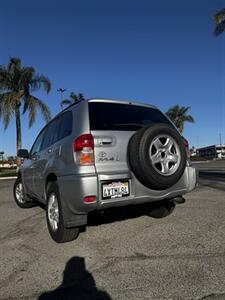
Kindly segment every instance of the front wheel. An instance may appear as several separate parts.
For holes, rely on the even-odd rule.
[[[36,202],[30,199],[24,194],[24,190],[22,182],[21,177],[18,177],[15,182],[14,184],[13,191],[14,199],[17,205],[21,208],[30,208],[36,206]]]
[[[46,212],[47,223],[49,232],[53,240],[58,243],[62,243],[66,242],[71,241],[77,238],[79,233],[79,228],[66,228],[64,225],[64,219],[63,212],[61,204],[59,192],[57,182],[53,182],[48,185],[47,195]]]

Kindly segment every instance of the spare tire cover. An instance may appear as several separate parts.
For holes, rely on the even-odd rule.
[[[135,133],[131,138],[128,145],[128,158],[130,167],[137,179],[144,185],[149,188],[159,190],[167,189],[178,182],[185,170],[187,158],[186,151],[182,137],[173,127],[167,124],[159,123],[154,125],[144,128]]]

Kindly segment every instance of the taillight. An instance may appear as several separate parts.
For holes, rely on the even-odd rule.
[[[96,196],[88,196],[84,198],[83,201],[85,203],[91,203],[96,202]]]
[[[188,159],[189,157],[190,159],[191,155],[189,148],[189,143],[183,136],[183,141],[186,151]]]
[[[74,141],[73,146],[74,152],[75,162],[80,165],[90,165],[94,164],[94,140],[92,135],[90,134],[85,134],[81,135]]]

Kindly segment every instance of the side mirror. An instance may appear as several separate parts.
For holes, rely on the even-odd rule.
[[[19,149],[17,155],[18,157],[23,158],[27,158],[25,159],[29,158],[29,153],[27,149]]]

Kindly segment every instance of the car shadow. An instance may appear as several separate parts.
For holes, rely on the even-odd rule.
[[[111,208],[107,209],[103,211],[94,211],[89,213],[88,215],[88,219],[87,226],[98,226],[98,225],[111,223],[119,221],[125,221],[123,220],[138,218],[142,216],[148,215],[149,212],[159,206],[159,204],[157,203],[147,203],[143,204],[138,204],[126,206]]]
[[[85,232],[88,226],[98,226],[104,224],[109,224],[115,222],[122,221],[130,219],[138,218],[142,216],[151,216],[151,212],[158,209],[162,206],[168,206],[168,200],[163,202],[163,200],[159,202],[150,202],[125,206],[118,207],[108,208],[104,210],[95,210],[88,213],[87,218],[87,224],[80,227],[80,232]],[[186,202],[184,198],[180,199],[174,199],[174,201],[170,201],[174,204],[174,208],[177,205],[183,204]],[[38,201],[37,206],[46,211],[46,206]]]
[[[45,292],[39,296],[38,300],[88,300],[92,299],[107,300],[111,300],[111,297],[104,291],[99,290],[96,286],[95,281],[91,273],[87,271],[85,265],[85,261],[83,257],[72,257],[67,263],[64,270],[62,283],[54,291]]]

